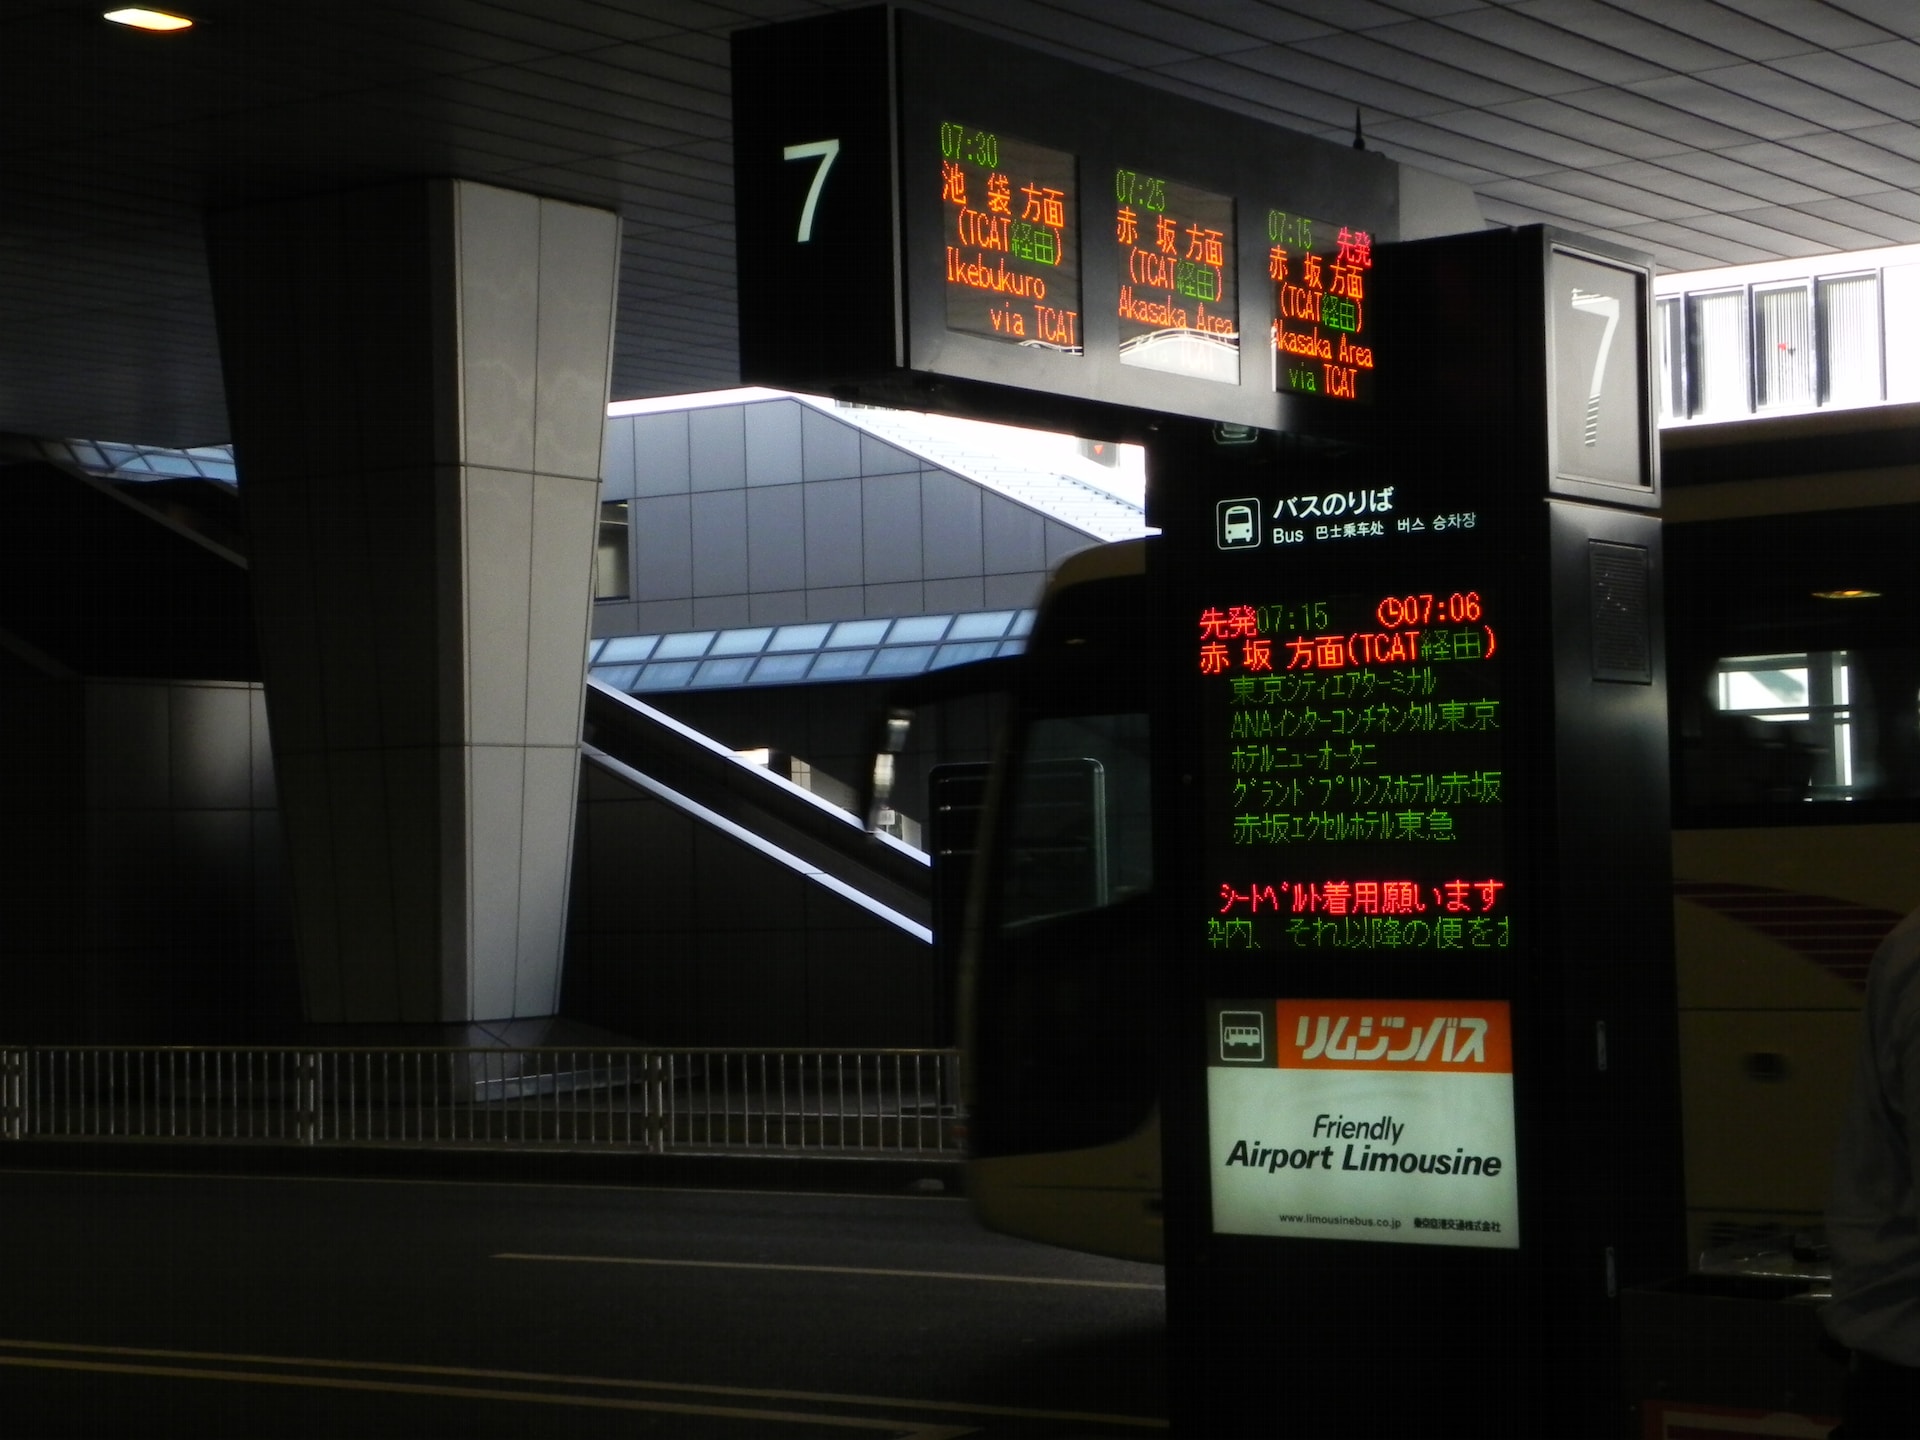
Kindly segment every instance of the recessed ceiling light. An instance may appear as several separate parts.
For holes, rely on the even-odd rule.
[[[1811,592],[1814,598],[1837,600],[1874,598],[1878,598],[1881,592],[1868,589],[1837,589]]]
[[[186,16],[142,8],[130,7],[106,12],[103,18],[115,23],[150,31],[175,31],[191,28],[194,22]]]

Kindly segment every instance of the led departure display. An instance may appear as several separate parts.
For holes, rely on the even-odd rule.
[[[1505,651],[1499,603],[1476,567],[1415,565],[1420,581],[1385,564],[1373,567],[1396,588],[1343,593],[1224,596],[1193,615],[1191,662],[1201,694],[1205,895],[1195,897],[1206,953],[1274,985],[1265,997],[1208,1001],[1207,1126],[1213,1233],[1503,1249],[1520,1245],[1510,1005],[1494,999],[1363,998],[1374,961],[1447,968],[1508,957],[1527,937],[1516,934],[1516,900],[1506,867]],[[1351,968],[1355,988],[1340,1000],[1284,993],[1307,967],[1322,978]],[[1412,516],[1391,516],[1394,496],[1371,493],[1377,509],[1364,534],[1411,534]],[[1263,566],[1238,583],[1248,588],[1288,574],[1291,567]],[[1255,499],[1221,502],[1221,541],[1233,506],[1266,509]]]
[[[1074,157],[989,130],[951,121],[939,126],[941,198],[948,222],[945,252],[946,325],[953,331],[1078,355],[1083,349]]]
[[[1126,365],[1232,384],[1240,381],[1234,204],[1230,198],[1135,169],[1116,169],[1114,179],[1114,239],[1118,262],[1119,359]]]
[[[1195,616],[1193,662],[1204,692],[1207,888],[1204,943],[1212,950],[1259,950],[1279,963],[1301,953],[1448,955],[1503,952],[1515,942],[1504,856],[1505,811],[1503,657],[1496,604],[1480,588],[1458,587],[1370,593],[1208,605]]]
[[[1055,426],[1131,435],[1160,415],[1180,415],[1258,428],[1346,436],[1377,365],[1368,265],[1398,235],[1400,186],[1395,162],[1023,50],[1000,33],[961,30],[910,12],[875,6],[734,33],[732,86],[741,377],[747,382],[961,411],[1049,398]],[[791,103],[794,75],[806,75],[807,104]]]
[[[1275,390],[1351,401],[1370,398],[1376,362],[1368,320],[1368,278],[1373,266],[1373,237],[1363,228],[1329,224],[1276,208],[1266,216],[1267,268],[1273,299],[1271,338]]]

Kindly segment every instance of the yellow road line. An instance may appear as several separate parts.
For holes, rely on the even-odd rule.
[[[583,1386],[605,1389],[692,1394],[739,1400],[767,1400],[935,1412],[944,1414],[1040,1419],[1144,1429],[1165,1429],[1168,1423],[1160,1418],[832,1393],[533,1372],[486,1368],[289,1356],[202,1352],[160,1348],[113,1346],[0,1338],[0,1350],[108,1356],[121,1360],[161,1360],[240,1365],[268,1365],[319,1370],[343,1370],[451,1378]],[[914,1431],[916,1440],[935,1440],[936,1435],[962,1435],[971,1431]],[[28,1365],[33,1360],[0,1355],[0,1364]],[[219,1371],[216,1378],[252,1378],[248,1372]],[[537,1392],[513,1391],[511,1396],[539,1398]],[[47,1361],[53,1369],[82,1363]],[[478,1390],[454,1386],[458,1394],[480,1394]],[[770,1415],[775,1412],[745,1411],[748,1416]],[[287,1377],[279,1383],[293,1383],[295,1377]]]
[[[314,1375],[288,1375],[246,1370],[222,1370],[184,1366],[54,1359],[50,1357],[0,1355],[0,1366],[320,1389],[433,1396],[474,1401],[511,1401],[558,1406],[622,1410],[891,1432],[901,1440],[954,1440],[977,1432],[974,1427],[920,1424],[916,1422],[685,1403],[416,1382],[381,1381]]]
[[[1111,1281],[1074,1278],[879,1268],[640,1257],[518,1253],[506,1252],[493,1255],[494,1260],[697,1268],[871,1276],[1141,1291],[1164,1291],[1164,1283]]]

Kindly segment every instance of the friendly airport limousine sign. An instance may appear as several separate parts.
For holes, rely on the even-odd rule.
[[[1513,1249],[1520,1244],[1509,1006],[1502,1001],[1355,1000],[1255,1000],[1212,1002],[1210,1032],[1215,1038],[1207,1074],[1208,1127],[1212,1149],[1212,1225],[1215,1233]]]

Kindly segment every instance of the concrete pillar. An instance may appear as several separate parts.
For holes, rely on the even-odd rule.
[[[550,1016],[558,1005],[619,241],[616,215],[463,181],[431,180],[255,207],[210,218],[209,251],[233,436],[250,531],[253,586],[306,1012],[310,1021],[448,1023]]]

